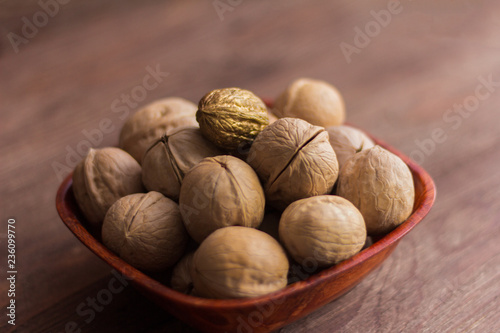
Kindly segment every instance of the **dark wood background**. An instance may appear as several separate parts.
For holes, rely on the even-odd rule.
[[[62,224],[55,209],[55,192],[65,172],[54,168],[69,168],[68,151],[84,148],[85,131],[92,132],[103,119],[109,119],[115,129],[94,143],[99,147],[117,144],[122,118],[111,108],[114,102],[141,84],[149,66],[169,73],[156,88],[148,92],[139,105],[167,96],[180,96],[196,102],[203,94],[217,87],[239,86],[266,97],[276,97],[289,81],[302,76],[323,79],[336,85],[345,97],[349,120],[411,156],[428,170],[437,184],[437,202],[428,217],[403,240],[389,259],[350,293],[281,331],[287,332],[500,332],[500,137],[500,3],[496,1],[400,1],[401,12],[391,16],[391,22],[378,30],[371,12],[386,9],[390,1],[234,1],[220,18],[212,1],[70,1],[35,32],[24,29],[30,37],[15,50],[8,36],[23,36],[23,25],[36,19],[43,24],[42,8],[37,1],[0,1],[1,38],[0,43],[1,160],[0,183],[1,224],[0,245],[0,332],[13,330],[7,323],[6,240],[7,218],[17,219],[17,332],[64,332],[66,322],[75,321],[83,332],[194,332],[191,328],[155,306],[129,286],[88,323],[75,310],[108,286],[112,271],[80,243]],[[373,37],[347,61],[340,48],[342,42],[355,46],[356,28],[372,27]],[[497,82],[488,88],[479,84],[487,79]],[[470,103],[467,110],[458,113],[462,103]],[[483,98],[475,99],[476,87]]]

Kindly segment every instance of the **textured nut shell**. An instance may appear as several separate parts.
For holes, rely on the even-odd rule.
[[[150,191],[157,191],[176,201],[179,199],[180,188],[185,174],[194,166],[206,157],[221,155],[224,153],[202,136],[199,128],[193,127],[184,127],[186,128],[176,129],[170,132],[151,146],[149,150],[145,153],[142,164],[142,180],[145,187]]]
[[[325,128],[329,135],[329,141],[335,151],[339,165],[340,170],[345,163],[345,162],[357,152],[374,147],[374,142],[363,132],[355,128],[345,125],[338,126],[334,126]]]
[[[311,196],[326,194],[331,192],[338,175],[338,164],[335,153],[328,141],[328,134],[322,127],[314,126],[303,120],[295,118],[281,118],[264,129],[255,140],[250,149],[247,161],[256,171],[263,183],[267,199],[270,205],[281,211],[294,201]]]
[[[87,155],[76,167],[73,174],[73,191],[77,202],[84,215],[93,228],[100,229],[102,222],[107,211],[115,201],[124,196],[130,194],[144,191],[141,180],[141,167],[129,154],[118,148],[104,148],[100,149],[90,149]]]
[[[225,88],[211,91],[200,100],[196,117],[202,133],[207,139],[223,149],[232,150],[238,149],[251,142],[269,123],[268,115],[266,106],[262,100],[249,91],[238,88]]]
[[[208,298],[233,298],[254,297],[267,294],[278,290],[286,286],[289,266],[288,260],[282,247],[275,239],[263,232],[255,229],[235,226],[220,229],[211,234],[200,246],[195,253],[193,261],[193,277],[194,287],[199,295]]]
[[[375,235],[389,232],[406,220],[412,212],[415,193],[412,175],[407,165],[397,156],[379,146],[376,146],[370,149],[362,151],[347,161],[340,173],[338,185],[337,194],[349,200],[359,209],[363,216],[367,227],[368,234]]]
[[[332,265],[349,258],[361,250],[365,242],[367,235],[365,224],[362,215],[354,205],[347,200],[337,196],[325,195],[299,200],[293,203],[284,211],[280,220],[279,231],[280,240],[291,255],[298,263],[305,265],[312,259],[316,261],[319,267],[324,267]]]
[[[335,87],[324,81],[302,78],[293,81],[281,95],[277,98],[272,111],[278,118],[289,117],[294,117],[306,120],[312,124],[325,127],[340,125],[345,121],[345,107],[343,99],[341,95]]]
[[[145,194],[132,194],[118,200],[109,210],[103,223],[102,234],[103,243],[110,249],[131,265],[139,269],[153,272],[164,270],[177,262],[184,252],[188,240],[188,236],[184,227],[179,210],[178,205],[158,192],[153,191]]]
[[[119,147],[130,153],[140,164],[144,154],[151,145],[169,130],[180,127],[187,126],[198,126],[195,115],[197,109],[196,104],[181,98],[175,97],[171,97],[158,100],[147,105],[128,118],[121,130],[119,141]]]
[[[184,223],[191,237],[199,243],[214,231],[220,228],[236,225],[257,228],[262,221],[264,215],[265,199],[263,190],[257,175],[251,167],[243,161],[233,156],[224,155],[215,157],[205,158],[187,173],[181,187],[179,203]]]
[[[194,252],[189,252],[183,256],[179,262],[175,265],[172,272],[171,283],[171,287],[176,290],[185,294],[193,294],[193,281],[191,277],[192,265],[193,260],[194,256]]]

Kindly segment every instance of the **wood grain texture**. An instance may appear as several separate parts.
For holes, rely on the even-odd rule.
[[[61,224],[53,200],[61,179],[54,170],[54,162],[69,166],[67,150],[76,150],[87,139],[83,131],[91,132],[105,118],[115,127],[94,144],[99,147],[117,144],[122,113],[135,110],[133,106],[115,113],[111,105],[142,83],[150,65],[170,74],[137,105],[166,96],[180,96],[195,102],[213,87],[240,86],[263,96],[276,97],[290,80],[303,76],[326,80],[336,85],[345,97],[348,120],[417,159],[434,179],[438,189],[438,200],[428,217],[401,242],[385,263],[348,294],[280,331],[287,332],[499,332],[498,309],[500,305],[500,225],[499,120],[500,90],[498,85],[471,111],[459,113],[453,107],[470,100],[483,77],[500,83],[500,35],[500,3],[492,1],[401,1],[402,11],[347,63],[338,45],[343,42],[354,44],[356,26],[361,28],[374,19],[370,12],[387,8],[388,1],[243,1],[220,20],[211,1],[70,1],[16,53],[7,37],[10,31],[22,36],[23,16],[31,20],[40,8],[36,1],[24,2],[9,0],[0,3],[2,36],[0,40],[1,162],[0,173],[1,232],[0,243],[0,281],[1,331],[12,331],[5,319],[7,285],[4,272],[7,217],[17,218],[17,332],[64,332],[66,322],[75,321],[83,332],[195,332],[128,287],[89,322],[77,313],[77,307],[106,288],[113,275],[108,267],[87,249]],[[435,130],[442,129],[446,138],[430,144]]]

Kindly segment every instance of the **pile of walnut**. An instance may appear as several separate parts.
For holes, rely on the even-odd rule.
[[[284,288],[297,267],[329,267],[349,258],[362,249],[368,236],[388,233],[407,219],[412,212],[414,201],[414,186],[411,171],[400,158],[377,145],[361,131],[343,124],[345,113],[343,98],[334,87],[323,81],[300,79],[291,83],[277,99],[272,110],[268,110],[262,100],[249,91],[236,88],[217,89],[204,96],[197,105],[180,98],[166,98],[146,106],[127,120],[120,134],[119,148],[92,149],[74,170],[73,189],[76,200],[91,229],[101,234],[103,243],[128,263],[145,272],[163,272],[172,268],[170,286],[185,293],[208,298],[237,298],[263,295]]]

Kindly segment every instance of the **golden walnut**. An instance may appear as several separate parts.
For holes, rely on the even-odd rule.
[[[315,260],[319,268],[329,266],[349,258],[361,250],[365,242],[367,235],[365,224],[362,215],[354,205],[344,198],[331,195],[323,195],[299,200],[293,203],[283,212],[279,226],[279,237],[285,247],[291,255],[298,263],[305,265],[311,260]]]
[[[338,175],[338,164],[335,153],[328,141],[328,134],[322,127],[314,126],[303,120],[295,118],[281,118],[264,129],[257,137],[251,147],[247,160],[257,173],[262,181],[267,200],[270,205],[280,210],[284,209],[292,202],[303,198],[330,193]]]
[[[211,233],[217,229],[229,226],[237,225],[257,228],[262,221],[264,215],[265,199],[262,187],[254,170],[243,161],[233,156],[225,155],[205,158],[187,173],[181,186],[179,204],[186,228],[193,239],[199,243]]]
[[[238,226],[233,226],[220,229],[211,234],[200,246],[196,251],[193,259],[192,276],[195,290],[200,296],[210,298],[235,298],[254,297],[267,294],[278,290],[286,286],[289,263],[286,255],[282,247],[275,239],[263,232],[255,229]]]
[[[140,164],[146,150],[157,140],[168,131],[172,129],[184,126],[197,126],[195,115],[197,109],[195,104],[182,98],[174,97],[170,97],[164,99],[158,100],[147,105],[135,113],[127,119],[120,133],[119,142],[119,147],[130,153]]]
[[[412,175],[407,165],[397,156],[379,146],[376,146],[370,149],[359,152],[349,159],[341,170],[338,183],[337,194],[351,201],[361,212],[365,221],[368,233],[372,235],[384,234],[391,231],[407,219],[412,212],[415,194]]]
[[[239,148],[242,149],[249,145],[269,122],[267,108],[263,101],[250,91],[237,88],[225,88],[211,91],[200,100],[196,117],[203,135],[209,140],[221,148],[233,151]]]
[[[289,117],[299,118],[305,120],[314,125],[326,127],[340,125],[344,122],[345,116],[345,105],[342,97],[335,87],[324,81],[301,78],[292,82],[286,89],[276,100],[272,111],[278,118]]]
[[[118,148],[103,148],[101,149],[90,149],[87,155],[76,167],[73,174],[73,191],[78,205],[91,227],[100,230],[101,225],[107,211],[115,201],[126,195],[144,191],[141,180],[141,166],[128,153]]]
[[[339,165],[340,170],[347,160],[353,156],[358,152],[371,148],[376,144],[364,133],[360,130],[346,125],[341,125],[339,126],[332,126],[325,129],[329,135],[329,141],[335,151]]]
[[[162,271],[174,265],[180,258],[184,252],[188,240],[188,236],[182,222],[181,215],[177,204],[160,193],[152,191],[152,192],[128,195],[115,202],[106,214],[102,229],[102,239],[104,244],[129,264],[139,269],[153,272]]]
[[[145,154],[142,163],[142,180],[146,188],[150,191],[157,191],[172,199],[177,201],[179,198],[180,188],[185,175],[190,169],[206,157],[221,155],[224,153],[202,136],[199,128],[191,127],[180,128],[173,130],[153,144]]]

